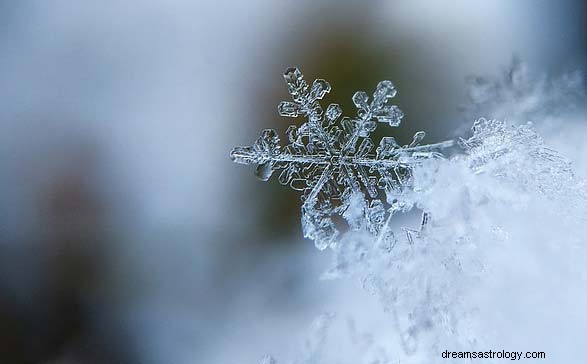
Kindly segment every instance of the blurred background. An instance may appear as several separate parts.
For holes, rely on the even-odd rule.
[[[354,90],[372,91],[379,80],[392,79],[399,91],[396,101],[406,115],[401,128],[391,131],[404,143],[418,130],[427,130],[429,143],[451,137],[461,125],[473,122],[458,110],[467,102],[466,76],[500,74],[517,56],[539,72],[555,73],[570,69],[584,69],[587,49],[587,6],[583,0],[407,1],[270,1],[266,0],[228,1],[161,0],[80,2],[58,1],[0,1],[0,363],[253,363],[266,351],[293,351],[295,342],[316,314],[340,306],[363,308],[371,298],[347,297],[339,283],[318,280],[328,257],[301,236],[299,195],[272,181],[263,184],[255,179],[252,168],[232,164],[227,154],[233,146],[251,144],[262,128],[273,127],[283,132],[292,120],[278,118],[276,104],[289,98],[281,75],[286,66],[298,66],[309,80],[324,78],[334,87],[326,102],[339,102],[348,116],[355,112],[350,100]]]

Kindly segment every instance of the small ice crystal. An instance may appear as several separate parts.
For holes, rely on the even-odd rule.
[[[282,101],[278,106],[279,115],[286,117],[304,116],[307,120],[299,126],[292,125],[286,131],[288,144],[280,148],[277,132],[272,129],[266,129],[251,147],[235,147],[230,154],[235,163],[258,165],[256,174],[263,181],[268,180],[274,171],[279,171],[279,182],[302,192],[302,228],[305,237],[314,240],[316,246],[321,250],[333,245],[340,234],[333,220],[334,216],[343,216],[353,230],[363,229],[373,234],[390,234],[385,227],[394,211],[391,204],[411,186],[411,170],[422,160],[442,157],[441,150],[453,145],[452,141],[428,145],[419,145],[425,134],[421,132],[416,133],[411,144],[401,147],[392,136],[383,138],[377,148],[370,136],[380,122],[395,127],[399,126],[404,115],[398,107],[388,103],[398,92],[390,81],[380,81],[371,97],[364,91],[357,91],[352,98],[357,110],[357,116],[341,118],[342,110],[338,104],[329,104],[325,112],[319,102],[331,89],[330,83],[321,79],[315,80],[310,87],[298,68],[288,68],[283,74],[293,101]]]

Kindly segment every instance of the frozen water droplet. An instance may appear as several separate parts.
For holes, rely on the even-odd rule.
[[[260,180],[265,181],[269,180],[269,179],[273,172],[273,164],[270,162],[264,162],[266,163],[259,164],[259,165],[256,170],[256,175]]]

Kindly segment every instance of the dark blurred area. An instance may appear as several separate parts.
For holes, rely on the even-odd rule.
[[[12,239],[4,236],[0,261],[1,282],[0,301],[0,320],[2,327],[0,334],[0,357],[2,363],[75,362],[92,363],[130,361],[125,356],[127,351],[119,334],[103,332],[98,327],[100,301],[108,288],[108,272],[114,241],[110,233],[109,218],[105,198],[101,193],[96,174],[101,170],[99,156],[91,143],[83,138],[73,140],[66,139],[59,142],[59,150],[46,150],[35,158],[46,158],[45,162],[57,162],[48,169],[46,165],[35,165],[37,161],[29,161],[34,170],[23,169],[15,171],[32,190],[29,197],[34,208],[28,228],[32,230]],[[40,176],[38,170],[44,171]]]
[[[227,154],[234,145],[249,145],[263,128],[276,128],[282,133],[293,120],[279,119],[275,106],[289,97],[281,75],[287,66],[298,66],[308,79],[325,78],[334,88],[324,101],[341,103],[345,115],[355,115],[351,97],[357,89],[371,93],[380,79],[391,79],[399,90],[396,102],[406,114],[401,128],[377,130],[406,143],[417,130],[426,130],[428,143],[448,138],[463,121],[458,111],[465,94],[465,77],[472,74],[493,74],[509,64],[514,54],[545,73],[565,67],[584,68],[587,46],[585,1],[457,1],[442,5],[434,1],[303,1],[287,3],[254,0],[245,2],[147,1],[80,3],[61,1],[0,1],[0,363],[199,363],[254,362],[263,352],[294,336],[338,290],[317,281],[323,257],[301,235],[299,224],[299,195],[271,181],[267,184],[256,181],[251,169],[231,164]]]

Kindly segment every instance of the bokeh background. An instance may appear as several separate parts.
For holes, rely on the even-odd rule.
[[[409,1],[270,1],[266,0],[226,1],[163,0],[82,2],[56,1],[0,1],[0,363],[253,363],[266,351],[290,352],[312,318],[326,309],[342,305],[359,311],[371,304],[368,297],[349,297],[338,283],[318,280],[328,258],[300,236],[298,195],[273,182],[261,183],[254,178],[252,169],[232,164],[227,154],[234,145],[250,145],[262,128],[273,127],[283,131],[292,120],[279,119],[275,105],[288,96],[281,74],[287,66],[299,66],[308,79],[326,78],[334,88],[327,101],[338,101],[347,113],[355,112],[350,100],[354,90],[372,91],[379,79],[392,79],[399,91],[397,102],[406,114],[402,127],[394,131],[400,141],[407,141],[416,130],[427,130],[429,143],[451,137],[469,119],[459,110],[467,101],[466,76],[502,73],[517,56],[538,72],[553,73],[585,68],[587,45],[587,6],[583,0]]]

